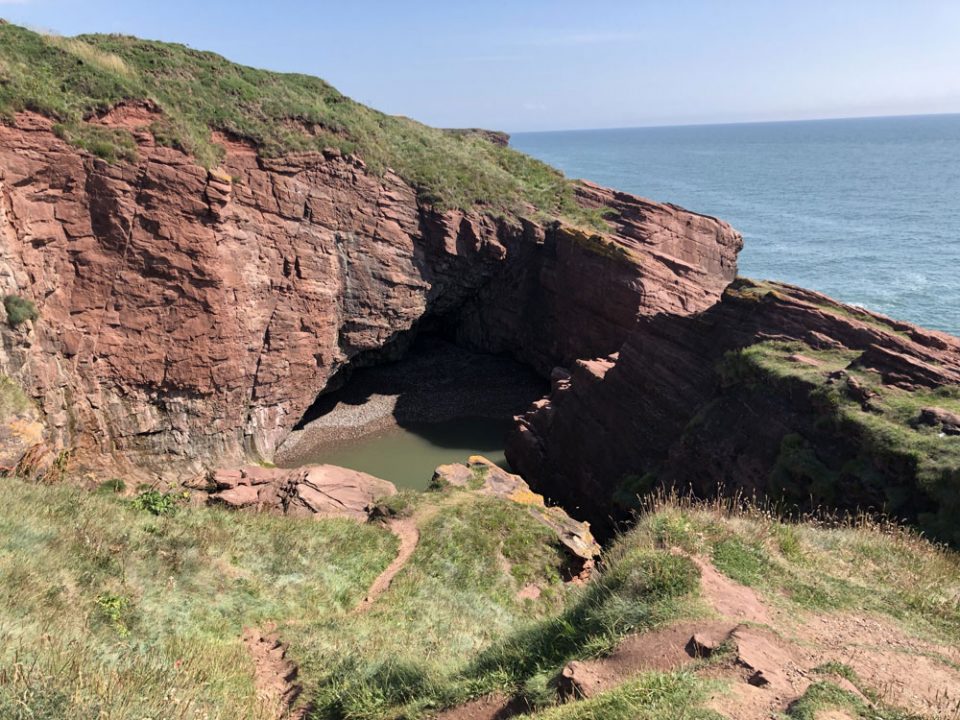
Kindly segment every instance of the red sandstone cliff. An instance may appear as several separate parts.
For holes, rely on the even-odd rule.
[[[722,221],[586,184],[579,192],[584,205],[611,207],[610,232],[600,236],[528,219],[493,219],[479,213],[439,212],[418,203],[415,191],[391,172],[376,176],[358,159],[330,151],[267,161],[248,146],[221,138],[228,151],[221,167],[209,173],[181,152],[153,144],[148,107],[139,114],[108,114],[103,121],[135,129],[140,160],[111,166],[57,139],[47,119],[21,113],[13,126],[0,126],[0,291],[32,298],[41,313],[36,323],[3,332],[2,371],[18,379],[39,404],[56,446],[75,448],[81,458],[134,463],[160,472],[185,471],[254,455],[267,458],[338,370],[364,354],[391,353],[423,318],[442,318],[464,342],[486,349],[510,352],[543,370],[616,351],[637,318],[662,313],[685,315],[712,307],[733,276],[741,237]]]
[[[823,295],[788,285],[738,280],[726,290],[720,302],[702,312],[641,318],[615,354],[577,361],[568,371],[554,372],[552,394],[525,414],[508,442],[507,459],[531,484],[605,533],[624,513],[613,500],[662,487],[703,495],[774,497],[783,502],[783,509],[823,507],[882,511],[915,522],[942,539],[960,543],[955,517],[960,497],[960,415],[950,411],[960,397],[960,339],[838,303]],[[738,353],[763,348],[758,360]]]

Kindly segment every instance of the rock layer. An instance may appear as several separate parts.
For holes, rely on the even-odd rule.
[[[742,280],[732,284],[718,304],[700,313],[641,318],[616,354],[576,362],[569,371],[555,371],[551,396],[533,406],[508,441],[507,460],[536,488],[607,532],[624,513],[611,499],[629,500],[658,486],[706,496],[718,493],[773,496],[807,510],[818,505],[879,511],[916,521],[943,539],[959,540],[953,515],[960,502],[960,438],[949,435],[953,412],[925,407],[930,398],[954,407],[960,397],[960,340],[838,303],[822,295],[787,285]]]
[[[75,447],[81,457],[132,463],[165,474],[184,474],[251,456],[268,458],[335,374],[349,364],[400,352],[411,330],[427,319],[442,319],[463,342],[485,350],[508,352],[542,370],[616,350],[639,315],[697,312],[711,306],[734,275],[740,235],[720,221],[586,184],[579,190],[583,205],[609,208],[614,217],[606,234],[585,233],[554,223],[455,211],[439,212],[418,202],[415,191],[390,171],[375,176],[359,159],[332,151],[265,160],[250,146],[220,136],[226,155],[221,167],[209,173],[180,151],[157,145],[148,129],[150,107],[134,113],[102,113],[94,122],[132,129],[138,142],[138,162],[111,165],[59,140],[48,119],[22,112],[13,125],[0,125],[0,291],[33,299],[41,315],[30,329],[4,334],[3,371],[16,377],[38,402],[56,445]]]
[[[208,494],[208,501],[237,509],[246,508],[277,511],[293,516],[344,517],[360,520],[367,520],[376,500],[395,494],[396,490],[392,483],[364,473],[332,465],[316,465],[290,470],[252,466],[235,469],[220,469],[211,475],[212,490]]]

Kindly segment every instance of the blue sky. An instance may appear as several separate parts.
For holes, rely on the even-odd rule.
[[[16,23],[69,35],[85,32],[123,32],[217,51],[236,61],[277,70],[305,72],[321,76],[352,97],[383,110],[442,126],[480,126],[514,131],[924,113],[960,112],[960,0],[632,0],[531,0],[468,2],[461,0],[347,0],[312,2],[221,0],[200,1],[0,0],[0,15]]]

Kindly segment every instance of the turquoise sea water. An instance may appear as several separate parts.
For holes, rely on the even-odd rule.
[[[740,273],[749,277],[777,279],[805,286],[895,317],[960,335],[960,115],[514,134],[510,144],[563,170],[569,176],[587,179],[653,199],[673,203],[729,221],[744,234],[745,247],[740,256]]]

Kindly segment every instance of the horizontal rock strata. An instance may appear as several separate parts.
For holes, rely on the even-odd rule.
[[[624,516],[610,500],[616,495],[627,501],[658,486],[708,496],[716,493],[773,496],[799,508],[816,505],[877,510],[917,521],[946,540],[956,532],[951,510],[960,498],[960,439],[950,436],[954,415],[942,406],[909,409],[935,401],[956,408],[960,381],[960,340],[838,303],[824,296],[788,285],[741,280],[730,287],[716,306],[688,316],[664,315],[639,320],[618,352],[596,359],[579,361],[554,373],[551,395],[526,414],[508,441],[507,458],[532,485],[608,532],[614,519]]]

